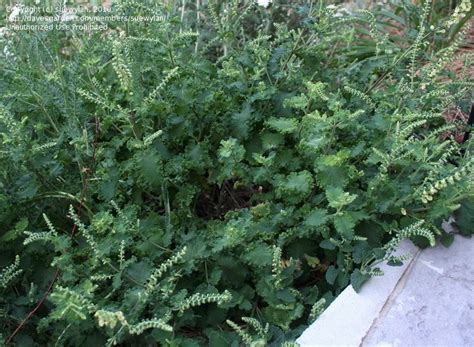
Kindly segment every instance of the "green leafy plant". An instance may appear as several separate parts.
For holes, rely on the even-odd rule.
[[[468,236],[473,199],[473,174],[472,139],[461,145],[448,136],[453,127],[442,116],[447,107],[466,104],[474,81],[468,74],[455,77],[447,68],[461,39],[462,31],[442,49],[432,39],[444,33],[431,29],[429,1],[424,4],[416,35],[401,44],[380,25],[378,12],[344,13],[321,2],[264,9],[253,3],[212,1],[199,7],[186,2],[182,7],[128,0],[115,3],[111,13],[126,16],[163,16],[160,22],[110,22],[106,32],[57,31],[6,32],[1,42],[0,121],[1,150],[0,215],[5,229],[0,234],[1,296],[0,325],[4,341],[21,345],[234,345],[289,345],[349,283],[358,290],[368,278],[382,274],[376,266],[381,262],[397,265],[406,258],[392,255],[400,240],[409,238],[421,245],[433,245],[444,236],[440,224],[453,213],[462,232]],[[461,23],[458,15],[440,20],[439,25],[452,27]],[[291,12],[288,26],[283,14]],[[41,308],[29,314],[39,301]]]

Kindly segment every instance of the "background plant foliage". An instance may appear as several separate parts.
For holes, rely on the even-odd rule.
[[[391,255],[400,240],[411,237],[422,246],[451,240],[440,230],[440,222],[455,211],[460,231],[472,234],[472,140],[460,145],[447,135],[459,125],[446,122],[442,115],[449,106],[469,107],[472,84],[468,74],[456,77],[447,69],[461,41],[462,30],[451,40],[452,28],[467,16],[470,3],[463,1],[453,17],[430,23],[430,2],[412,10],[418,19],[403,44],[380,24],[395,19],[403,26],[412,21],[404,12],[346,12],[322,2],[291,7],[290,17],[278,15],[289,8],[275,4],[269,10],[235,1],[186,6],[185,17],[177,6],[147,2],[120,1],[113,5],[114,13],[130,15],[166,15],[166,21],[155,23],[111,23],[108,32],[2,32],[0,131],[2,137],[0,194],[1,238],[0,311],[1,341],[6,339],[44,294],[57,269],[61,271],[57,282],[44,304],[12,340],[17,345],[169,345],[280,345],[295,338],[349,282],[357,289],[371,276],[382,274],[375,265],[383,260],[397,266],[404,258]],[[86,199],[80,215],[77,209],[86,185]],[[436,45],[447,34],[450,44]]]

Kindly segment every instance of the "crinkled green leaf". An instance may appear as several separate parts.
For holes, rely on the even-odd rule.
[[[271,117],[266,123],[269,127],[278,132],[282,134],[292,133],[293,132],[297,129],[298,125],[298,121],[294,118],[281,118]]]
[[[347,212],[343,212],[342,214],[339,214],[334,217],[334,225],[335,227],[337,232],[342,236],[349,240],[353,238],[354,234],[355,221],[354,220],[351,215]]]

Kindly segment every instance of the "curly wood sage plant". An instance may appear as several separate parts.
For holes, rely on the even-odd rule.
[[[382,274],[376,265],[382,261],[397,265],[406,258],[392,255],[400,240],[409,238],[422,247],[452,241],[439,225],[454,213],[458,229],[465,234],[473,233],[473,172],[472,139],[460,145],[448,135],[460,125],[446,122],[443,113],[451,107],[468,108],[473,82],[468,73],[454,75],[448,68],[462,41],[463,31],[443,49],[431,45],[466,12],[466,2],[438,27],[430,28],[430,1],[424,1],[417,27],[402,42],[379,24],[389,20],[389,11],[349,13],[317,1],[291,10],[274,2],[268,9],[247,1],[165,2],[127,0],[114,2],[111,11],[96,16],[161,17],[162,21],[107,22],[108,30],[95,32],[63,30],[17,32],[11,29],[1,38],[0,81],[0,213],[3,229],[0,233],[0,342],[20,346],[189,346],[290,345],[349,283],[358,290],[369,277]]]

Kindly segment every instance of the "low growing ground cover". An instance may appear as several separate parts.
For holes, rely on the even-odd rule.
[[[95,32],[65,30],[27,31],[1,30],[0,92],[0,217],[3,225],[0,234],[0,342],[26,346],[64,345],[69,346],[140,345],[189,346],[290,345],[347,284],[359,289],[369,277],[381,275],[377,263],[400,264],[404,259],[391,254],[401,240],[409,238],[422,247],[453,241],[441,228],[442,220],[455,214],[457,227],[465,236],[473,232],[472,139],[459,144],[454,137],[465,125],[445,121],[446,109],[469,110],[473,83],[469,56],[456,76],[449,68],[463,39],[471,2],[462,0],[453,12],[434,17],[429,0],[407,13],[385,8],[351,13],[321,2],[265,8],[238,1],[181,6],[172,2],[117,1],[107,15],[164,17],[157,22],[107,22],[109,29]],[[404,41],[390,29],[403,28],[408,33]]]

